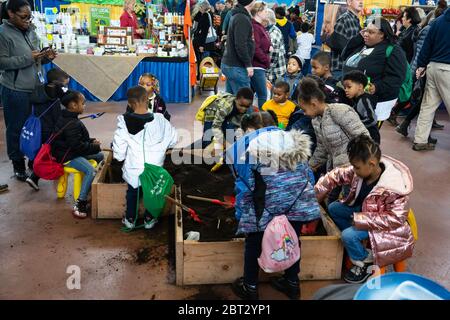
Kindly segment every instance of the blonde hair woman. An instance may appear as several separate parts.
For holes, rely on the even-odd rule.
[[[133,38],[136,39],[142,39],[145,32],[144,28],[139,28],[138,25],[138,20],[134,10],[134,7],[136,3],[136,0],[125,0],[124,3],[124,11],[120,18],[120,26],[123,27],[132,27],[133,33]]]

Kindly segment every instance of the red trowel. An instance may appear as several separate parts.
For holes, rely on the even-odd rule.
[[[190,214],[194,221],[201,223],[203,223],[203,222],[199,217],[195,210],[192,209],[186,206],[174,199],[169,196],[166,195],[165,198],[171,202],[177,205]]]

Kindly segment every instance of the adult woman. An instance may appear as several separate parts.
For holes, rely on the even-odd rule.
[[[39,39],[31,22],[32,18],[31,10],[28,2],[24,0],[14,0],[7,3],[3,18],[3,23],[0,27],[0,71],[0,87],[6,127],[6,136],[8,156],[13,163],[15,177],[21,181],[25,181],[27,177],[25,170],[24,154],[20,151],[19,140],[21,129],[30,112],[30,95],[38,85],[44,83],[44,78],[42,74],[41,64],[55,58],[56,54],[51,48],[39,52]]]
[[[136,0],[125,0],[124,3],[124,11],[121,16],[120,19],[120,26],[123,27],[131,27],[133,31],[133,39],[142,39],[145,32],[144,28],[139,28],[138,25],[138,20],[136,15],[134,11],[134,7],[136,2]]]
[[[414,55],[414,43],[413,39],[416,38],[418,33],[420,29],[419,24],[421,21],[419,14],[415,7],[407,7],[404,11],[402,17],[402,24],[404,28],[401,32],[399,36],[398,44],[405,52],[407,59],[408,63],[410,63]]]
[[[283,36],[280,30],[276,25],[276,19],[274,11],[268,8],[267,13],[267,29],[269,33],[270,38],[273,49],[270,53],[270,57],[271,61],[269,69],[266,72],[267,80],[273,85],[277,79],[283,76],[286,72],[286,55]]]
[[[211,7],[208,1],[206,0],[199,4],[199,12],[195,15],[194,19],[197,23],[197,25],[193,37],[193,44],[198,64],[200,64],[201,61],[205,52],[208,51],[206,47],[208,43],[206,42],[212,40],[212,39],[207,39],[209,30],[212,25],[212,19],[210,11]],[[215,40],[213,40],[214,44]]]
[[[399,95],[400,89],[405,78],[407,67],[406,59],[404,51],[396,44],[395,46],[396,38],[389,23],[386,19],[377,17],[369,23],[366,29],[351,39],[342,53],[342,57],[344,62],[343,71],[344,74],[352,70],[359,70],[365,73],[370,79],[370,83],[369,93],[376,95],[378,102],[389,102],[379,106],[376,111],[380,121],[388,118],[391,110]]]
[[[258,98],[258,106],[260,109],[267,99],[266,76],[266,71],[270,66],[270,56],[271,44],[270,36],[263,25],[263,23],[267,18],[267,11],[265,3],[261,2],[256,2],[251,9],[253,32],[254,30],[255,51],[252,62],[254,73],[253,77],[251,79],[251,85]]]

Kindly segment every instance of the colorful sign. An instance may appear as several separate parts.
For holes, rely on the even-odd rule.
[[[90,10],[90,17],[91,26],[90,30],[92,35],[97,35],[99,26],[109,26],[110,24],[110,10],[109,8],[101,7],[91,7]]]

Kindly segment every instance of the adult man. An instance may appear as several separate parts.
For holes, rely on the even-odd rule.
[[[221,65],[223,74],[227,77],[226,90],[229,93],[236,94],[239,89],[245,87],[250,87],[250,79],[253,75],[252,61],[255,49],[255,45],[253,37],[253,30],[251,20],[250,11],[255,0],[238,0],[238,4],[232,10],[232,15],[228,31],[225,51]]]
[[[343,62],[341,58],[341,54],[348,41],[355,36],[361,31],[359,16],[363,8],[363,0],[347,0],[348,10],[339,17],[336,22],[334,27],[334,31],[328,39],[326,43],[331,49],[332,67],[333,76],[339,80],[342,76],[342,70]]]
[[[428,150],[434,150],[436,143],[428,142],[428,138],[431,130],[435,113],[439,106],[443,101],[450,115],[450,40],[447,33],[450,29],[450,9],[446,9],[443,15],[438,18],[432,23],[418,57],[416,76],[419,77],[424,75],[425,67],[427,76],[425,91],[417,123],[413,146],[413,150],[417,151]]]

